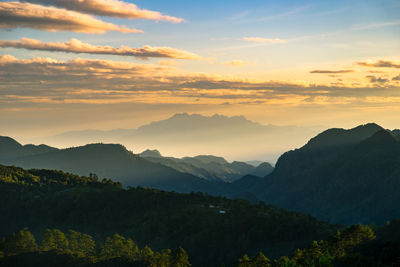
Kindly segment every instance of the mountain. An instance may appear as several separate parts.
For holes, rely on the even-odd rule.
[[[117,143],[122,144],[133,151],[142,151],[157,148],[165,154],[180,157],[188,156],[188,151],[191,151],[192,155],[221,155],[228,159],[250,160],[255,159],[271,162],[275,162],[279,155],[288,150],[302,145],[312,136],[319,132],[321,127],[306,127],[263,125],[249,120],[242,116],[234,116],[230,117],[216,114],[212,116],[182,113],[174,115],[166,119],[149,123],[135,129],[119,129],[108,131],[89,130],[68,132],[58,135],[30,140],[35,143],[44,143],[58,147],[65,147],[80,146],[90,143]]]
[[[271,164],[267,162],[262,162],[264,163],[259,164],[250,174],[261,177],[266,176],[266,175],[271,173],[272,172],[274,168]]]
[[[397,137],[400,137],[400,130],[398,129],[394,129],[396,130],[392,130],[392,134]]]
[[[162,157],[161,153],[157,150],[150,150],[148,149],[139,154],[140,157],[147,158],[160,158]]]
[[[172,191],[184,192],[213,190],[212,185],[203,179],[187,173],[183,173],[167,166],[149,161],[134,154],[121,145],[115,144],[91,144],[80,147],[76,147],[65,149],[55,149],[44,146],[42,147],[22,146],[13,139],[7,138],[7,142],[25,153],[14,153],[11,158],[1,160],[1,163],[29,168],[37,168],[56,169],[64,171],[76,173],[80,175],[88,175],[92,173],[97,175],[101,178],[106,178],[113,177],[116,181],[120,182],[125,186],[145,186]],[[7,144],[6,148],[11,147]],[[16,158],[15,155],[21,155]]]
[[[397,205],[400,201],[400,141],[392,132],[374,124],[365,124],[349,130],[339,129],[330,129],[314,137],[304,146],[298,149],[287,152],[280,157],[273,172],[251,186],[247,191],[253,194],[256,198],[280,207],[307,213],[327,221],[347,224],[358,223],[381,223],[400,217],[400,210]]]
[[[65,233],[70,229],[93,236],[94,240],[104,243],[105,238],[117,233],[130,238],[141,247],[148,245],[156,251],[166,248],[174,248],[181,246],[186,250],[193,266],[232,266],[235,261],[244,254],[254,255],[261,251],[271,258],[276,258],[285,255],[290,255],[296,248],[303,247],[313,240],[323,239],[334,233],[340,227],[316,219],[308,215],[288,211],[261,203],[255,206],[244,200],[233,200],[200,193],[182,194],[142,188],[123,189],[120,184],[109,181],[98,181],[96,177],[84,177],[58,171],[46,170],[28,170],[0,165],[0,238],[27,227],[36,236],[42,236],[46,228],[58,229]],[[109,147],[110,150],[121,149],[117,147]]]
[[[9,137],[4,136],[0,136],[0,160],[8,159],[26,156],[39,154],[56,150],[58,149],[45,145],[40,145],[36,146],[31,144],[25,145],[24,146],[19,143],[13,139]]]
[[[256,167],[262,163],[264,163],[262,161],[258,160],[251,160],[249,161],[245,161],[246,163],[252,165]]]
[[[231,182],[241,178],[246,175],[251,174],[262,177],[272,172],[273,168],[269,163],[261,163],[258,167],[242,162],[235,161],[230,163],[222,157],[220,157],[209,155],[200,155],[193,157],[185,157],[181,159],[172,157],[163,157],[158,150],[147,150],[137,155],[147,160],[167,166],[184,173],[188,173],[201,178],[212,181],[217,180],[221,180],[225,182]]]
[[[183,192],[200,191],[216,195],[229,195],[226,191],[225,182],[229,182],[248,174],[256,174],[263,176],[270,173],[273,169],[260,169],[244,163],[238,162],[229,163],[224,158],[208,155],[202,155],[194,157],[188,157],[181,159],[170,157],[163,157],[158,150],[147,150],[137,155],[127,150],[124,146],[117,144],[93,144],[65,149],[57,149],[43,145],[37,146],[29,145],[23,146],[13,139],[8,137],[2,137],[0,145],[1,154],[0,163],[14,165],[29,168],[39,168],[56,169],[83,175],[95,174],[102,178],[107,178],[111,177],[125,186],[144,186],[171,191]]]

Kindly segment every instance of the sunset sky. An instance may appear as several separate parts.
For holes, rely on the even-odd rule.
[[[72,130],[95,129],[134,128],[151,121],[164,119],[174,114],[183,112],[205,114],[244,115],[249,119],[265,124],[338,127],[348,127],[367,122],[376,122],[387,128],[400,128],[400,0],[276,1],[183,1],[179,0],[161,1],[77,0],[23,0],[17,1],[0,1],[0,135],[33,137],[46,136]]]

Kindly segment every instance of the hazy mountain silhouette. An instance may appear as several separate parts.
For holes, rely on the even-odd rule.
[[[264,163],[262,161],[258,160],[251,160],[249,161],[244,161],[247,163],[256,167],[260,165],[262,163]]]
[[[399,204],[400,200],[400,141],[393,133],[375,124],[367,124],[349,130],[337,129],[330,129],[314,137],[302,148],[287,152],[281,156],[271,174],[247,187],[248,191],[261,200],[281,207],[308,213],[325,220],[347,224],[354,223],[381,223],[400,216]]]
[[[58,149],[46,145],[42,145],[36,146],[31,144],[25,145],[24,146],[19,143],[13,139],[9,137],[4,136],[0,136],[0,160],[6,159],[10,159],[20,157],[39,154],[56,150]]]
[[[177,157],[187,156],[189,151],[195,155],[209,154],[222,155],[227,158],[245,160],[261,159],[265,161],[275,162],[279,155],[288,150],[302,145],[312,136],[319,132],[320,128],[313,128],[290,126],[263,125],[251,121],[242,116],[227,117],[222,115],[204,116],[197,114],[182,113],[174,115],[167,119],[150,123],[135,129],[119,129],[108,131],[99,131],[93,130],[68,132],[55,136],[32,140],[36,143],[40,142],[59,147],[68,147],[100,142],[105,143],[119,143],[134,151],[142,151],[149,148],[157,148],[165,154]]]
[[[263,163],[256,167],[247,163],[235,161],[230,163],[222,157],[220,157],[209,155],[201,155],[193,157],[176,158],[172,157],[163,157],[158,150],[146,150],[138,155],[150,161],[170,167],[184,173],[189,173],[195,176],[203,178],[211,181],[216,180],[220,180],[230,182],[249,174],[256,175],[262,177],[272,172],[273,168],[269,163]]]

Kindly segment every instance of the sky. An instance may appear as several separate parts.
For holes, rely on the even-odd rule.
[[[229,116],[240,115],[262,124],[339,127],[352,127],[362,123],[375,122],[387,128],[400,128],[400,7],[400,0],[272,1],[192,1],[172,0],[168,1],[72,0],[24,0],[18,1],[0,1],[0,135],[35,137],[54,135],[65,131],[91,129],[135,128],[152,121],[165,119],[176,113],[188,112],[209,115],[217,113]]]

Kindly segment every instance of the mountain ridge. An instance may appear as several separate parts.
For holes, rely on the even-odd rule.
[[[254,184],[248,191],[261,200],[286,209],[305,212],[328,221],[347,224],[358,223],[382,223],[391,219],[400,217],[400,211],[394,203],[400,203],[400,180],[398,176],[400,172],[400,140],[390,132],[375,124],[367,124],[348,130],[328,130],[312,139],[313,140],[301,148],[284,153],[279,159],[273,172]],[[326,132],[335,135],[332,142],[326,142],[325,136]],[[338,140],[344,135],[346,136],[345,140]]]

